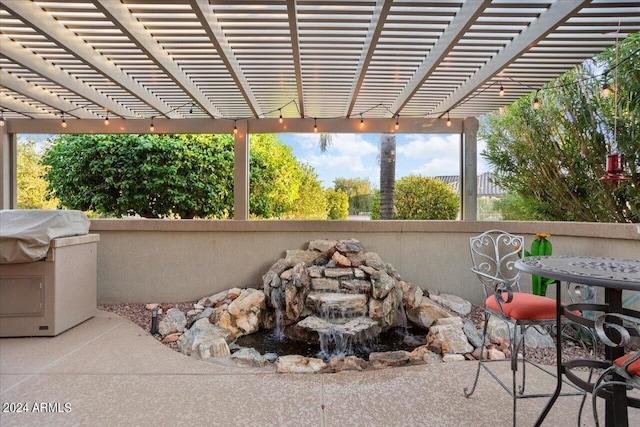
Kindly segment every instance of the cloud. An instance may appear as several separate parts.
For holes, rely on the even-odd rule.
[[[459,175],[459,164],[457,159],[444,159],[438,158],[425,163],[411,171],[411,174],[417,175],[428,176]]]
[[[332,144],[329,148],[329,150],[334,150],[344,155],[349,156],[359,157],[378,152],[378,145],[367,141],[360,135],[356,134],[334,134]]]
[[[321,153],[318,143],[319,135],[308,135],[294,134],[281,138],[292,146],[294,153],[299,161],[305,162],[313,166],[324,187],[333,187],[333,182],[336,177],[345,178],[369,178],[372,183],[377,182],[379,173],[376,157],[378,152],[378,144],[373,142],[380,138],[370,135],[348,134],[332,134],[332,142],[325,153]]]
[[[332,140],[331,144],[327,150],[328,153],[335,152],[345,155],[359,157],[378,152],[378,145],[368,141],[359,134],[331,134]],[[320,152],[319,143],[320,134],[292,134],[291,142],[299,145],[304,150]]]
[[[398,144],[397,149],[397,153],[415,158],[419,158],[426,159],[438,157],[443,157],[458,156],[460,143],[460,135],[429,135],[416,134],[412,135],[408,135],[406,139],[409,142]]]

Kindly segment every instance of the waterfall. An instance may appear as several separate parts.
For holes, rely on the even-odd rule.
[[[284,321],[283,323],[284,311],[280,305],[276,305],[274,314],[275,318],[275,327],[273,331],[273,336],[276,341],[282,341],[285,339],[284,328]]]

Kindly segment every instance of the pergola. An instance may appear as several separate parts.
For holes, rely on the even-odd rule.
[[[235,127],[235,219],[248,219],[248,137],[249,133],[318,132],[347,132],[460,133],[463,219],[475,220],[477,117],[500,108],[535,90],[553,78],[640,29],[640,5],[634,0],[225,0],[0,0],[0,108],[2,114],[0,208],[16,208],[16,135],[23,133],[233,133]]]

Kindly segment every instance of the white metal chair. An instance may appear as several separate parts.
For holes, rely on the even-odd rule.
[[[521,292],[520,285],[520,272],[513,264],[524,255],[524,238],[501,230],[490,230],[470,239],[471,260],[473,265],[471,269],[482,283],[485,296],[485,318],[483,330],[483,341],[474,382],[470,390],[465,387],[464,392],[465,397],[470,397],[476,389],[481,368],[485,369],[513,398],[513,426],[516,421],[516,401],[521,398],[548,397],[551,393],[525,394],[525,367],[528,363],[551,375],[556,375],[526,359],[525,336],[527,328],[545,326],[548,331],[556,322],[556,300],[549,298]],[[509,347],[512,376],[512,384],[510,388],[486,365],[497,360],[482,359],[488,338],[487,333],[490,316],[494,316],[510,325]],[[562,395],[581,395],[585,393],[575,388],[576,392],[569,392]],[[517,372],[521,368],[522,378],[518,381]]]

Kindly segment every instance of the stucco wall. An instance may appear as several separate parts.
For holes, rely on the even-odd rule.
[[[101,234],[98,249],[98,303],[138,302],[172,302],[192,300],[235,286],[262,287],[261,275],[289,249],[305,249],[309,240],[324,239],[357,238],[367,250],[376,252],[386,261],[394,265],[404,280],[420,286],[458,295],[479,304],[482,300],[482,289],[469,270],[469,237],[495,227],[525,236],[527,248],[537,232],[550,232],[555,254],[606,256],[622,258],[640,259],[640,226],[625,224],[500,222],[428,221],[214,221],[192,220],[124,220],[92,219],[91,232]],[[531,286],[527,277],[523,282],[525,289]]]

